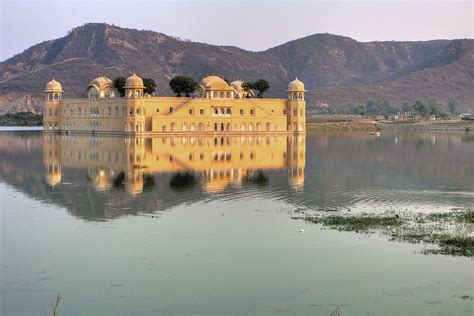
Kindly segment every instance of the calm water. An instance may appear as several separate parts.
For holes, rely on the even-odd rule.
[[[430,212],[472,207],[474,203],[474,134],[384,134],[380,137],[365,135],[309,135],[305,137],[159,138],[131,139],[110,137],[44,136],[40,131],[2,131],[0,135],[1,248],[0,273],[0,315],[51,315],[51,303],[59,291],[64,298],[59,307],[60,315],[196,315],[274,315],[328,315],[337,308],[341,315],[413,314],[420,315],[473,315],[473,301],[460,299],[464,295],[474,295],[473,265],[469,258],[417,254],[423,246],[391,242],[384,236],[337,232],[290,219],[294,210],[301,207],[313,212],[376,212],[397,211]]]

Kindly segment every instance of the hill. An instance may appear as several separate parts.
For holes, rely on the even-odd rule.
[[[388,100],[395,104],[420,100],[435,100],[444,105],[450,100],[455,100],[466,106],[474,104],[474,39],[442,40],[419,42],[376,42],[362,43],[346,37],[327,34],[317,34],[295,40],[261,52],[253,52],[230,46],[219,46],[181,40],[157,32],[127,29],[105,24],[86,24],[72,30],[64,37],[38,44],[0,64],[0,112],[40,111],[42,105],[41,94],[44,84],[54,76],[63,86],[66,98],[84,96],[87,83],[102,73],[112,78],[135,71],[141,76],[155,78],[159,95],[171,94],[168,85],[169,79],[178,74],[190,75],[197,79],[209,73],[217,73],[229,79],[255,80],[262,77],[270,81],[271,88],[266,95],[274,97],[284,97],[287,83],[296,76],[305,82],[308,92],[308,104],[314,104],[315,100],[324,100],[335,107],[348,107],[362,104],[371,99]]]

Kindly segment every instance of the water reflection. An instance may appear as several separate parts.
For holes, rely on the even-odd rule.
[[[249,184],[268,185],[269,179],[267,173],[272,172],[286,172],[289,184],[294,190],[302,190],[304,185],[305,151],[306,141],[305,136],[254,136],[232,137],[163,137],[141,138],[103,137],[89,137],[58,135],[43,135],[43,159],[46,181],[52,188],[64,193],[74,187],[68,196],[69,204],[75,204],[75,200],[82,190],[93,187],[97,193],[92,195],[88,193],[87,200],[92,200],[95,195],[100,200],[107,200],[103,212],[104,217],[118,217],[125,208],[130,212],[141,211],[154,211],[180,202],[196,200],[202,195],[222,192],[230,188],[241,188]],[[73,213],[82,213],[88,208],[75,206]],[[126,205],[117,205],[117,195]],[[99,202],[89,209],[95,209],[103,203]],[[83,215],[93,219],[98,214],[94,211],[91,217]],[[157,198],[150,204],[153,194]],[[81,179],[87,180],[87,188]],[[143,197],[139,197],[144,193],[152,193]],[[172,200],[175,195],[180,196]]]
[[[297,189],[302,189],[304,185],[305,147],[305,136],[256,137],[252,136],[238,137],[172,137],[140,138],[88,137],[44,135],[44,161],[46,182],[53,187],[61,183],[64,169],[80,169],[87,170],[87,180],[99,191],[105,191],[111,188],[123,188],[131,195],[141,194],[143,190],[154,186],[153,174],[172,173],[170,186],[176,189],[190,187],[200,181],[205,192],[221,191],[230,185],[240,184],[244,181],[264,183],[266,178],[264,171],[271,170],[287,169],[290,183]]]
[[[283,136],[259,137],[214,137],[136,138],[45,135],[37,132],[0,134],[0,179],[33,197],[65,208],[74,215],[89,220],[98,220],[143,212],[153,212],[170,209],[175,205],[219,200],[238,207],[241,201],[253,199],[276,201],[284,207],[304,207],[314,210],[382,211],[396,209],[421,211],[455,207],[468,207],[474,205],[474,162],[474,148],[471,133],[429,133],[423,134],[405,133],[384,134],[380,137],[350,134],[327,134],[292,137]]]

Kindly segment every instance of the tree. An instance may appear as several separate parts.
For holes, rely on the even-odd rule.
[[[420,101],[416,101],[413,106],[413,111],[419,115],[423,116],[427,116],[429,112],[427,107]]]
[[[242,85],[243,92],[244,92],[247,98],[249,98],[252,93],[253,85],[253,83],[251,82],[243,82]]]
[[[410,112],[414,109],[408,104],[410,103],[404,102],[401,107],[401,111],[404,112]]]
[[[186,98],[187,97],[191,96],[189,95],[194,92],[197,86],[197,82],[191,77],[187,76],[175,76],[170,80],[169,84],[171,89],[177,96],[177,97],[181,97],[182,94],[185,94]]]
[[[122,76],[118,77],[113,80],[113,85],[117,91],[120,95],[122,97],[126,96],[125,95],[125,91],[124,87],[126,82],[126,78]]]
[[[144,93],[151,95],[156,91],[156,83],[153,79],[149,78],[143,78],[144,89]]]
[[[448,103],[448,107],[451,114],[456,114],[457,110],[456,109],[458,106],[459,105],[457,101],[455,100],[450,100]]]
[[[263,79],[260,79],[256,81],[252,84],[254,90],[258,91],[257,97],[262,98],[265,91],[269,89],[270,87],[269,82]]]
[[[437,116],[435,117],[441,116],[442,112],[441,108],[437,105],[430,105],[430,109],[429,110],[431,115]]]

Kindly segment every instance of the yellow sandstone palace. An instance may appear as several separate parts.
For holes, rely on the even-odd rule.
[[[242,88],[242,81],[238,80],[229,84],[219,76],[207,76],[201,80],[193,97],[160,97],[144,94],[143,80],[135,74],[127,78],[125,86],[125,97],[118,97],[111,79],[101,76],[91,81],[87,87],[88,99],[62,99],[62,85],[54,79],[46,84],[44,108],[44,130],[49,132],[71,133],[143,135],[164,134],[187,134],[191,133],[206,134],[287,133],[304,133],[306,129],[305,115],[304,84],[296,78],[288,84],[288,99],[268,98],[254,98]]]

